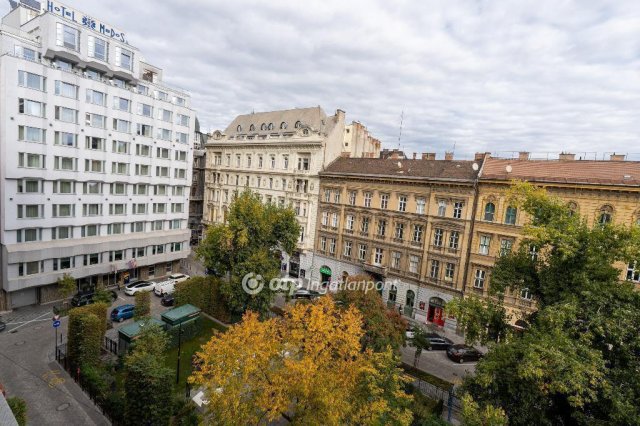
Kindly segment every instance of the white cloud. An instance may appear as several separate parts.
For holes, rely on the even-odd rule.
[[[400,113],[404,110],[403,148],[408,151],[444,151],[456,144],[456,153],[469,156],[476,151],[512,151],[639,152],[640,112],[640,4],[637,0],[597,1],[550,0],[497,2],[491,1],[281,1],[180,1],[114,0],[107,2],[68,0],[69,4],[128,32],[129,42],[139,48],[148,61],[163,68],[166,82],[188,89],[204,130],[223,128],[238,114],[262,110],[321,105],[329,114],[338,107],[347,111],[347,118],[362,121],[389,147],[397,147]]]

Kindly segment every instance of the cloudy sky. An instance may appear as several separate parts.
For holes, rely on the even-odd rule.
[[[640,152],[640,0],[435,1],[406,0],[382,1],[327,0],[319,1],[232,1],[66,0],[68,4],[125,31],[131,44],[139,48],[148,61],[163,68],[166,82],[189,90],[204,130],[224,129],[236,115],[251,112],[321,105],[329,115],[339,108],[346,111],[348,120],[361,120],[389,148],[397,147],[401,114],[404,110],[404,122],[400,144],[407,152],[443,151],[455,148],[456,156],[470,156],[474,151],[591,152]]]

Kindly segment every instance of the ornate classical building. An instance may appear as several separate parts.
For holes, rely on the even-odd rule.
[[[283,257],[283,272],[295,277],[305,277],[310,267],[315,234],[320,172],[331,162],[342,155],[345,142],[345,113],[340,110],[330,117],[319,107],[247,114],[236,117],[224,132],[213,132],[206,145],[207,157],[205,202],[203,224],[224,223],[227,209],[235,193],[246,188],[258,192],[265,202],[276,203],[281,206],[293,206],[302,229],[297,250],[290,259]],[[356,147],[350,154],[356,156],[378,156],[377,151],[365,152],[365,145]],[[380,145],[369,144],[375,151]]]
[[[433,156],[428,154],[421,159],[339,158],[320,174],[320,196],[317,221],[316,251],[311,268],[311,278],[317,282],[340,281],[344,276],[367,272],[378,280],[390,283],[383,291],[383,297],[390,306],[394,306],[407,316],[417,320],[455,327],[455,320],[447,319],[442,308],[447,301],[463,294],[475,192],[475,183],[481,162],[429,159]]]

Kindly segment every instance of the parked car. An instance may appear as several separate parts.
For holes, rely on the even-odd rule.
[[[316,291],[303,288],[297,290],[296,291],[292,296],[293,299],[312,299],[320,296],[320,293]]]
[[[6,323],[4,323],[0,318],[0,332],[5,330],[6,328]]]
[[[74,296],[73,297],[71,301],[71,305],[75,307],[83,306],[94,303],[93,302],[93,293],[85,293],[83,294],[79,293]]]
[[[177,273],[175,274],[168,275],[170,276],[167,278],[175,281],[175,283],[180,283],[190,279],[190,276],[185,274]]]
[[[135,306],[131,304],[127,304],[116,307],[112,310],[110,317],[112,321],[116,321],[121,322],[134,316],[134,312]]]
[[[164,306],[173,306],[175,302],[175,299],[173,295],[168,293],[164,295],[161,300],[161,305]]]
[[[148,281],[136,281],[138,282],[131,283],[125,286],[124,293],[127,295],[132,296],[136,293],[141,292],[148,292],[154,290],[155,283]]]
[[[291,289],[298,290],[303,288],[302,280],[298,278],[292,278],[286,277],[280,279],[280,287],[283,292],[288,292],[290,288]]]
[[[456,362],[462,363],[468,361],[477,361],[481,359],[484,355],[480,351],[475,348],[462,344],[456,344],[450,346],[447,350],[447,356],[452,360]]]
[[[427,350],[446,350],[455,343],[451,340],[436,333],[427,333],[426,337],[430,344],[430,348]]]
[[[167,280],[155,283],[154,289],[154,293],[158,296],[162,296],[165,294],[170,294],[174,292],[175,290],[175,285],[176,281],[172,279],[167,279]]]

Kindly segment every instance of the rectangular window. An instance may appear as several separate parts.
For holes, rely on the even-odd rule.
[[[116,51],[116,65],[127,70],[131,71],[133,67],[133,52],[123,48],[117,45],[115,49]]]
[[[103,173],[104,171],[104,161],[96,160],[92,160],[86,159],[85,162],[85,171],[90,172],[99,173]]]
[[[81,235],[83,238],[88,237],[99,236],[99,233],[100,225],[86,225],[81,228]]]
[[[57,23],[56,26],[56,45],[67,48],[72,50],[79,51],[80,41],[80,32],[76,29],[70,26],[65,25],[61,23]]]
[[[464,203],[462,202],[455,202],[454,205],[453,214],[453,218],[459,219],[462,218],[462,212],[464,205]]]
[[[148,193],[148,185],[146,184],[138,184],[133,186],[133,194],[136,195],[147,195]]]
[[[104,40],[90,35],[87,39],[88,45],[88,56],[106,62],[108,61],[108,43]]]
[[[320,239],[320,250],[323,252],[327,251],[326,250],[326,240],[327,240],[325,236],[321,236]]]
[[[299,157],[298,160],[298,170],[304,171],[308,171],[310,166],[310,159],[307,157]]]
[[[164,109],[158,109],[158,116],[157,118],[162,121],[168,122],[172,122],[172,115],[173,115],[172,111]]]
[[[183,151],[175,151],[175,160],[177,161],[181,161],[186,162],[187,160],[187,152]]]
[[[106,149],[106,139],[95,137],[86,136],[86,141],[85,145],[86,149],[92,150],[105,151]]]
[[[423,233],[423,229],[424,229],[423,225],[414,225],[413,228],[413,236],[412,241],[416,243],[421,243],[422,241]]]
[[[401,253],[396,251],[392,251],[391,262],[391,268],[398,270],[400,269],[401,265]]]
[[[128,175],[128,163],[118,162],[112,162],[112,173],[115,174],[124,175]]]
[[[403,212],[407,211],[406,210],[407,201],[407,197],[405,196],[399,196],[398,207],[398,211]]]
[[[78,124],[78,111],[74,109],[59,106],[55,106],[55,119],[64,122]]]
[[[30,179],[22,179],[17,181],[17,193],[42,193],[42,181],[38,180]]]
[[[410,255],[409,260],[409,272],[412,273],[417,274],[419,271],[419,267],[420,259],[418,256],[414,255]]]
[[[75,182],[71,181],[60,180],[58,181],[54,181],[53,184],[53,192],[59,194],[71,194],[75,193]]]
[[[483,235],[480,237],[479,252],[480,254],[487,255],[489,254],[489,251],[491,238],[492,237]]]
[[[88,126],[102,129],[106,129],[107,123],[107,117],[103,115],[97,114],[96,114],[89,113],[85,114],[85,124]]]
[[[89,103],[96,105],[102,106],[106,106],[106,102],[107,96],[105,93],[98,91],[90,89],[87,89],[86,94],[86,102]]]
[[[183,126],[189,126],[189,123],[190,117],[186,115],[182,114],[177,114],[176,117],[176,124]]]
[[[154,203],[153,208],[153,213],[166,213],[166,203]]]
[[[381,194],[380,197],[380,208],[383,209],[387,209],[388,207],[389,195],[387,194]]]
[[[17,205],[17,212],[18,218],[28,218],[32,219],[39,218],[44,218],[44,205],[31,204],[29,205]]]
[[[171,252],[177,252],[182,250],[182,243],[180,242],[175,242],[170,244]]]
[[[29,115],[40,117],[44,118],[46,113],[45,114],[46,108],[46,104],[39,102],[21,98],[18,99],[19,107],[19,113]]]
[[[157,131],[156,137],[159,139],[169,141],[171,141],[171,130],[160,128],[158,128]]]
[[[426,204],[425,198],[417,198],[416,201],[416,213],[419,214],[425,214],[425,210]]]
[[[145,232],[145,222],[140,222],[142,221],[138,222],[135,222],[131,223],[131,231],[132,233],[136,233]]]
[[[378,219],[377,230],[377,235],[381,237],[384,237],[386,232],[386,220],[382,219],[380,219],[379,221]]]
[[[358,259],[361,261],[365,261],[366,259],[367,246],[363,244],[359,244],[358,247]]]
[[[402,240],[404,236],[404,224],[402,223],[396,223],[394,235],[395,239],[400,240]]]
[[[19,276],[38,274],[39,272],[44,270],[44,261],[35,261],[31,262],[21,263],[19,265],[19,273],[18,271]]]
[[[26,228],[28,229],[17,230],[17,243],[25,242],[42,241],[42,229],[38,228]]]
[[[126,133],[130,133],[130,122],[126,120],[118,119],[114,118],[113,121],[113,130],[120,132]]]
[[[350,191],[349,194],[349,205],[355,206],[356,205],[356,201],[357,191]]]
[[[169,221],[169,229],[181,229],[182,221],[179,219],[176,219]]]
[[[180,96],[175,96],[173,99],[175,104],[180,106],[184,106],[186,105],[186,101],[185,98],[179,97]]]
[[[83,265],[85,266],[96,265],[100,263],[101,254],[99,253],[94,253],[92,254],[84,255],[83,258]]]
[[[184,204],[182,203],[172,203],[171,206],[171,212],[174,213],[183,213],[184,209]]]
[[[183,132],[176,132],[176,142],[184,144],[187,144],[188,142],[188,134]]]
[[[75,205],[71,204],[52,204],[52,217],[56,218],[59,217],[73,217],[74,215]]]
[[[434,231],[434,236],[433,245],[437,247],[441,247],[443,244],[443,238],[444,232],[441,228],[436,228]]]
[[[20,70],[18,73],[18,85],[20,86],[42,91],[46,91],[46,78],[40,75]]]
[[[32,49],[23,46],[15,45],[14,49],[14,53],[17,57],[25,59],[31,61],[35,61],[40,58],[40,54],[36,54],[36,51]]]
[[[111,183],[110,186],[110,194],[115,195],[127,195],[127,184],[125,183]]]
[[[77,159],[72,157],[68,157],[54,156],[54,169],[56,170],[77,171]]]
[[[628,264],[628,265],[626,277],[627,280],[632,281],[637,283],[640,282],[640,264],[639,266],[637,262],[632,262]]]
[[[112,152],[122,154],[128,154],[129,152],[129,143],[124,141],[118,141],[114,140],[113,142],[112,140]]]
[[[384,258],[384,252],[382,248],[377,248],[375,249],[374,260],[374,264],[378,266],[381,266]]]
[[[40,143],[46,143],[46,130],[34,127],[24,126],[18,126],[18,138],[20,141]]]
[[[506,239],[502,239],[500,243],[500,256],[504,256],[509,254],[512,250],[513,240]]]
[[[447,205],[446,201],[441,200],[439,201],[438,202],[438,210],[437,215],[441,217],[443,217],[446,215],[446,211]]]
[[[138,94],[149,95],[149,89],[148,87],[141,84],[138,84],[137,87],[137,92]]]
[[[149,125],[137,123],[137,135],[147,137],[152,137],[153,127]]]
[[[453,263],[448,263],[446,264],[445,273],[445,280],[453,280],[455,276],[455,264]]]
[[[485,279],[486,275],[486,271],[481,269],[476,269],[474,279],[474,287],[479,289],[483,289],[484,287]]]
[[[372,193],[368,192],[365,192],[364,195],[364,207],[370,208],[371,206],[372,197]]]
[[[35,168],[45,168],[45,155],[26,153],[18,153],[18,167]]]
[[[449,248],[457,250],[459,245],[459,231],[452,231],[450,232],[449,243]]]
[[[438,260],[432,260],[431,264],[430,277],[434,279],[438,279],[439,277],[440,265],[440,261]]]
[[[78,95],[79,87],[76,85],[62,81],[56,79],[55,84],[55,94],[60,96],[69,98],[74,99],[78,99]]]
[[[155,185],[154,190],[154,195],[158,195],[162,196],[167,195],[167,186],[165,185]]]
[[[124,232],[124,224],[122,223],[112,223],[114,224],[109,224],[107,227],[107,234],[110,235],[114,235],[123,234]]]
[[[350,231],[353,231],[354,227],[354,224],[355,220],[354,215],[349,214],[349,215],[346,216],[346,229]]]
[[[335,212],[331,214],[331,225],[333,228],[337,228],[338,226],[338,216]]]
[[[101,188],[101,183],[97,182],[85,182],[83,185],[83,193],[86,194],[100,194],[102,193]]]
[[[78,135],[73,133],[64,132],[56,131],[54,135],[54,144],[57,145],[69,147],[77,147],[77,143]]]
[[[136,155],[139,156],[150,157],[151,155],[151,147],[148,145],[140,144],[136,144]]]
[[[163,229],[163,221],[161,220],[157,220],[153,222],[152,223],[152,230],[157,231],[162,231]]]
[[[329,253],[333,255],[334,253],[335,255],[336,246],[336,242],[335,238],[330,238],[329,241]]]
[[[128,99],[120,97],[114,97],[114,106],[113,104],[114,109],[127,112],[130,112],[131,101]]]
[[[352,247],[352,242],[350,241],[345,241],[343,251],[343,256],[349,258],[351,257]]]
[[[109,262],[120,261],[124,259],[124,250],[116,250],[114,251],[110,251],[109,254]]]
[[[100,216],[102,213],[102,204],[83,204],[83,216]]]
[[[184,186],[174,186],[172,189],[172,195],[175,196],[183,196],[184,194]]]
[[[181,179],[186,179],[186,169],[174,169],[174,178]]]
[[[165,101],[169,101],[169,98],[167,93],[162,91],[157,90],[155,91],[154,92],[154,97],[159,100]]]
[[[361,234],[365,235],[368,234],[369,225],[369,221],[370,221],[369,217],[362,217],[361,222]]]
[[[151,118],[153,117],[153,107],[150,105],[142,103],[139,103],[137,113],[140,115]]]

